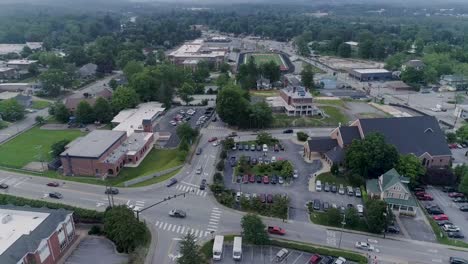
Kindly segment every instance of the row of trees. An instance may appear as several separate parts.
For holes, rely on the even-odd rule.
[[[236,77],[238,82],[239,82],[241,87],[245,90],[252,89],[256,87],[256,82],[259,77],[263,77],[267,79],[272,83],[278,81],[279,81],[281,74],[279,65],[278,65],[273,61],[266,62],[259,65],[256,64],[253,56],[250,56],[247,63],[239,66],[239,71]]]

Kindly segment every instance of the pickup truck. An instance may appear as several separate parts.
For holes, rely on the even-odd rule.
[[[281,235],[285,235],[285,230],[277,226],[268,226],[267,230],[268,232],[268,233],[272,234]]]

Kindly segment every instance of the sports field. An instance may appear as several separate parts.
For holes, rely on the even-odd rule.
[[[283,59],[279,54],[271,53],[250,53],[252,54],[247,54],[244,58],[244,64],[245,62],[246,64],[250,57],[253,57],[256,64],[259,65],[272,61],[273,61],[282,68],[287,68],[286,64]]]

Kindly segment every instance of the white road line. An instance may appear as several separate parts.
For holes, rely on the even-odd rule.
[[[205,231],[204,236],[208,236],[210,233],[211,232]]]
[[[201,238],[202,238],[204,234],[203,235],[203,231],[200,231],[199,236]]]
[[[198,189],[196,195],[200,195],[201,191],[199,190]]]
[[[183,234],[184,234],[185,228],[185,226],[183,226],[180,233]]]
[[[1,183],[10,179],[12,177],[10,176],[8,177],[1,180],[0,179],[0,183]]]
[[[199,187],[199,186],[194,184],[183,181],[181,181],[181,183],[191,186],[195,187]]]
[[[180,190],[183,192],[185,192],[187,188],[187,186],[182,186]]]
[[[171,231],[174,232],[175,232],[177,226],[175,225],[174,225]]]
[[[28,178],[24,178],[22,179],[15,184],[14,187],[16,187],[25,182],[29,179]]]
[[[212,209],[212,212],[222,213],[222,211],[218,209]]]
[[[181,226],[178,226],[177,230],[176,231],[178,234],[181,229]]]
[[[195,232],[194,236],[198,236],[199,231],[198,228]]]
[[[159,223],[159,221],[156,221],[155,225],[156,227]]]
[[[209,228],[206,229],[209,231],[217,231],[217,229]]]
[[[219,216],[222,214],[220,213],[212,212],[211,215],[214,216]]]
[[[211,218],[214,218],[219,219],[221,217],[219,216],[212,215]]]
[[[162,228],[164,231],[167,225],[167,223],[164,223],[164,227]]]
[[[171,231],[170,230],[172,226],[172,224],[169,224],[167,230],[167,231]]]
[[[208,225],[209,228],[212,228],[217,229],[217,225]]]
[[[213,207],[213,210],[219,210],[219,208],[215,207]]]
[[[207,193],[208,192],[204,192],[203,197],[206,197]]]
[[[190,233],[194,234],[195,230],[195,229],[192,228],[190,232]]]
[[[210,221],[209,220],[209,224],[212,225],[218,225],[218,222]]]
[[[295,260],[292,264],[295,264],[303,254],[302,252]]]
[[[159,226],[160,229],[161,227],[161,230],[164,224],[164,222],[161,222]]]

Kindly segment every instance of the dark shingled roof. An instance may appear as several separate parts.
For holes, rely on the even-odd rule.
[[[335,148],[338,144],[336,139],[326,138],[310,138],[312,139],[308,140],[308,146],[310,151],[313,152],[326,152],[333,148],[334,146]]]
[[[441,130],[435,117],[431,116],[417,116],[413,117],[380,118],[366,119],[359,119],[364,135],[375,132],[380,133],[384,136],[386,142],[395,146],[400,154],[412,154],[419,156],[426,152],[433,156],[438,156],[451,155],[444,134]]]
[[[341,147],[337,146],[325,153],[325,155],[334,163],[338,163],[338,164],[343,162],[345,157],[345,152]]]
[[[0,205],[0,209],[37,212],[44,213],[49,213],[49,216],[39,225],[27,235],[23,235],[10,246],[4,253],[0,255],[0,264],[16,264],[24,256],[29,252],[35,252],[37,249],[42,239],[48,238],[56,229],[59,223],[63,222],[72,211],[68,211],[63,209],[57,209],[57,210],[45,208],[41,208],[21,207],[9,205]]]
[[[345,145],[351,144],[354,139],[361,139],[360,136],[359,130],[357,126],[342,126],[339,128],[339,132],[342,138],[344,146]]]

